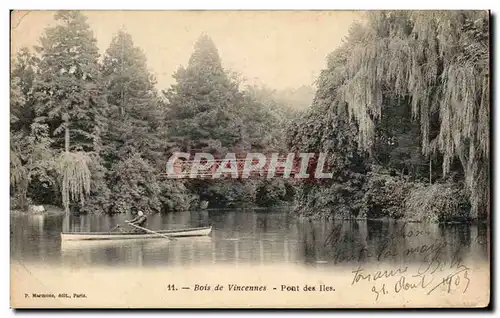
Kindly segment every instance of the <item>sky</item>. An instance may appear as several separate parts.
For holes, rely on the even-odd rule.
[[[83,11],[97,39],[100,52],[104,53],[117,31],[122,28],[132,35],[135,45],[140,47],[147,56],[149,69],[156,76],[159,89],[165,89],[175,82],[172,76],[179,66],[186,66],[197,38],[204,33],[211,37],[218,49],[224,67],[240,74],[250,84],[263,84],[275,89],[297,88],[303,85],[312,85],[315,79],[326,64],[326,56],[341,44],[352,22],[361,20],[363,13],[355,11]],[[56,23],[53,19],[54,11],[14,11],[11,17],[11,54],[16,52],[22,47],[31,47],[40,43],[38,41],[45,28]]]

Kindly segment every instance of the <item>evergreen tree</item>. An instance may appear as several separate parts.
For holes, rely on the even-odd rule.
[[[253,85],[246,88],[242,102],[238,106],[238,116],[241,120],[242,125],[240,127],[242,142],[247,145],[247,150],[269,152],[287,151],[284,141],[287,127],[293,119],[297,116],[297,112],[282,101],[279,103],[276,91],[264,86],[257,86]]]
[[[227,72],[223,69],[217,49],[211,39],[204,34],[196,41],[193,53],[186,68],[180,67],[174,76],[177,82],[165,93],[168,101],[167,124],[169,128],[170,137],[179,139],[184,147],[198,149],[206,148],[225,149],[234,145],[240,141],[241,133],[238,128],[241,124],[241,120],[236,114],[236,105],[241,101],[241,94],[238,90],[238,84],[230,79]]]
[[[104,152],[108,165],[112,165],[113,163],[136,153],[141,153],[149,162],[156,162],[161,159],[164,138],[163,115],[155,86],[156,82],[152,74],[148,72],[146,57],[140,48],[134,46],[131,35],[121,29],[113,39],[104,57],[102,73],[107,85],[110,126],[105,136],[106,148]]]
[[[104,57],[102,72],[107,86],[110,124],[104,138],[106,146],[102,152],[111,173],[111,178],[110,182],[112,194],[112,213],[119,213],[137,209],[148,211],[159,211],[163,208],[173,210],[172,202],[180,203],[185,208],[182,184],[177,185],[181,181],[159,180],[153,176],[163,171],[167,158],[164,154],[166,142],[163,105],[157,94],[154,76],[148,71],[146,58],[142,50],[134,45],[131,35],[120,29],[113,39]],[[143,182],[144,177],[140,173],[152,173],[147,182]],[[151,197],[140,199],[137,193],[146,193]],[[142,168],[139,172],[132,166],[136,164]],[[133,193],[123,193],[128,191]]]
[[[106,106],[105,95],[100,78],[98,61],[99,57],[96,41],[84,15],[77,11],[60,11],[55,14],[55,19],[59,24],[46,30],[40,40],[42,45],[36,48],[40,56],[39,70],[34,87],[36,122],[48,124],[49,134],[54,139],[53,148],[65,151],[61,153],[57,167],[60,177],[63,204],[67,212],[71,201],[77,201],[84,202],[85,196],[90,193],[91,176],[88,165],[92,157],[98,157],[101,144],[101,135],[106,127],[105,116]]]

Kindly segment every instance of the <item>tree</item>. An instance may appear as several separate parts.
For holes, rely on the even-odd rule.
[[[335,77],[339,85],[335,103],[347,105],[350,116],[359,125],[359,144],[364,149],[370,149],[374,141],[376,123],[386,109],[384,94],[391,93],[410,100],[413,115],[420,122],[422,152],[429,156],[440,152],[443,156],[443,173],[449,172],[455,157],[459,157],[465,176],[465,183],[469,189],[473,215],[477,217],[489,210],[489,60],[488,37],[489,21],[487,11],[421,12],[398,11],[394,12],[371,12],[365,25],[357,27],[356,34],[352,33],[342,49],[351,53]],[[439,121],[436,134],[432,134],[432,121]]]
[[[18,196],[19,201],[16,205],[24,207],[27,205],[27,197],[26,197],[29,180],[28,172],[22,161],[21,154],[22,149],[18,148],[24,136],[21,132],[16,132],[11,128],[10,133],[10,138],[11,142],[10,147],[10,175],[11,193],[14,197]],[[25,101],[21,88],[19,79],[11,76],[10,95],[10,123],[12,128],[19,120],[15,113],[19,114],[19,110],[23,108]]]
[[[243,100],[238,106],[237,104],[239,117],[242,123],[240,130],[242,133],[242,139],[248,146],[248,150],[268,152],[287,151],[284,141],[287,128],[293,119],[297,117],[297,111],[289,107],[287,103],[280,101],[276,90],[263,86],[247,86],[243,93]]]
[[[16,55],[16,57],[12,63],[11,78],[11,116],[14,120],[11,121],[11,130],[16,131],[21,131],[27,135],[31,130],[30,126],[33,122],[35,118],[34,107],[34,96],[33,92],[34,82],[37,70],[37,66],[39,62],[37,57],[30,52],[28,48],[22,48]]]
[[[241,101],[241,94],[238,90],[238,84],[230,79],[227,72],[223,68],[217,49],[211,39],[203,34],[197,41],[187,67],[178,69],[174,76],[177,82],[165,94],[168,101],[167,123],[171,137],[185,140],[188,148],[200,149],[206,147],[218,148],[220,149],[229,147],[239,142],[241,138],[241,133],[238,128],[242,124],[236,113],[236,105]]]
[[[411,111],[411,106],[406,99],[402,99],[397,96],[391,96],[385,93],[384,98],[384,109],[379,120],[375,125],[375,138],[372,152],[374,164],[383,166],[396,173],[411,176],[414,180],[419,179],[429,179],[429,172],[428,161],[422,153],[421,144],[420,126],[418,122],[414,120]]]
[[[310,110],[302,117],[293,122],[287,134],[287,143],[293,152],[326,153],[327,157],[326,163],[327,171],[334,175],[331,179],[308,180],[304,179],[297,184],[294,198],[295,204],[294,208],[297,213],[308,216],[345,217],[359,216],[360,210],[360,205],[362,194],[362,188],[368,167],[365,153],[358,149],[356,136],[358,132],[356,125],[348,120],[346,110],[334,110],[336,106],[330,103],[328,73],[324,72],[320,78],[314,104]],[[314,162],[309,164],[311,175],[315,168]]]
[[[54,155],[50,148],[52,141],[48,134],[48,129],[47,125],[35,122],[33,85],[37,74],[38,60],[27,48],[23,48],[18,53],[12,64],[11,78],[10,121],[10,138],[11,176],[12,195],[14,199],[13,207],[26,208],[29,202],[28,198],[38,200],[45,199],[41,202],[49,202],[48,195],[52,194],[50,190],[55,184],[53,159]]]
[[[146,57],[140,48],[135,47],[131,36],[121,29],[113,39],[104,57],[102,73],[106,83],[108,95],[107,101],[109,106],[108,118],[110,119],[110,125],[104,138],[106,142],[106,148],[104,152],[108,165],[111,166],[121,159],[136,153],[141,153],[148,160],[154,162],[159,160],[163,146],[162,141],[164,139],[163,114],[155,87],[156,82],[152,74],[148,72]]]
[[[49,133],[54,139],[53,147],[57,149],[64,149],[59,158],[58,170],[60,178],[63,204],[68,213],[71,200],[78,200],[83,201],[85,196],[90,193],[90,175],[88,166],[90,159],[89,152],[98,153],[101,145],[100,136],[106,126],[105,117],[105,105],[104,92],[100,78],[98,61],[99,57],[96,41],[84,15],[77,11],[60,11],[55,14],[55,19],[59,24],[46,30],[40,40],[42,45],[36,48],[40,56],[39,71],[34,89],[35,101],[36,122],[48,124]]]
[[[234,152],[238,155],[245,152],[254,151],[262,152],[284,150],[284,136],[285,128],[293,112],[275,101],[274,91],[261,87],[250,86],[241,92],[239,88],[241,81],[233,76],[229,71],[224,69],[215,44],[208,36],[202,35],[196,42],[187,67],[182,67],[173,75],[177,82],[165,94],[167,101],[167,109],[166,120],[170,139],[177,150],[211,152],[216,158],[224,157],[227,152]],[[274,199],[266,200],[275,192],[281,191],[284,187],[271,189],[274,184],[257,182],[253,180],[220,180],[216,182],[204,180],[189,180],[185,186],[200,199],[209,201],[211,206],[218,205],[229,205],[245,202],[255,202],[257,190],[261,192],[260,201],[266,204],[278,201]]]
[[[106,145],[102,153],[111,172],[110,179],[112,194],[111,200],[118,203],[113,204],[111,208],[113,213],[120,213],[140,208],[146,211],[174,210],[180,206],[185,207],[187,199],[183,194],[183,186],[179,182],[148,177],[148,186],[141,182],[145,177],[133,168],[131,163],[140,165],[142,173],[158,173],[165,165],[167,159],[164,154],[166,145],[166,129],[164,121],[164,103],[159,99],[155,86],[156,82],[153,75],[148,71],[146,57],[142,50],[134,45],[131,35],[123,30],[119,30],[106,51],[103,62],[102,72],[108,92],[107,99],[109,107],[108,116],[110,123],[107,131],[103,138]],[[146,192],[152,196],[160,196],[142,200],[133,195],[141,191]],[[122,191],[132,191],[132,194],[126,194]],[[173,207],[173,202],[179,206]],[[121,172],[126,175],[120,177]]]

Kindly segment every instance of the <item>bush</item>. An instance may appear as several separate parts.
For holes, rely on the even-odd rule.
[[[256,201],[257,205],[262,206],[273,206],[278,205],[284,201],[286,201],[289,190],[286,185],[286,181],[282,179],[273,179],[271,180],[265,180],[261,181],[256,190]]]
[[[436,222],[462,221],[471,219],[469,197],[462,183],[445,181],[431,185],[419,182],[412,182],[405,176],[394,174],[374,166],[372,170],[365,175],[352,174],[350,178],[339,183],[316,185],[301,184],[297,187],[295,199],[295,210],[299,215],[308,217],[359,218],[371,218],[375,219],[386,218]]]
[[[417,184],[409,194],[405,201],[405,217],[412,220],[438,222],[462,221],[470,219],[470,204],[465,189],[458,184],[446,183],[429,185]]]
[[[16,192],[10,196],[10,209],[13,210],[20,210],[25,211],[32,202],[31,198],[27,197],[21,193],[17,192]]]
[[[406,176],[396,175],[391,175],[386,171],[375,169],[367,175],[367,181],[363,187],[365,193],[362,204],[362,216],[369,218],[382,218],[387,217],[397,219],[401,218],[414,221],[447,222],[449,221],[469,219],[470,205],[468,201],[468,197],[462,184],[458,182],[452,182],[436,183],[431,185],[419,182],[410,182]]]
[[[401,176],[379,173],[381,172],[371,172],[367,174],[367,181],[364,185],[363,188],[364,195],[361,203],[362,207],[360,216],[370,218],[382,218],[387,217],[397,219],[403,217],[405,208],[404,204],[406,198],[409,194],[411,189],[414,185],[405,178]]]
[[[361,174],[353,174],[351,178],[341,182],[331,182],[320,184],[310,184],[306,183],[297,185],[294,200],[294,211],[302,216],[309,217],[316,217],[339,218],[345,219],[359,216],[363,194],[362,187],[364,176]]]
[[[143,159],[138,155],[135,155],[116,164],[112,169],[111,175],[112,193],[112,200],[113,204],[111,208],[111,213],[126,213],[132,211],[142,210],[146,213],[156,212],[160,212],[161,208],[161,203],[159,199],[161,189],[157,181],[155,170],[149,165],[147,161]]]
[[[191,194],[185,186],[183,181],[179,180],[166,180],[160,183],[160,187],[161,191],[160,199],[162,206],[162,212],[184,211],[188,210],[197,204],[198,198],[196,195]]]
[[[195,194],[199,199],[201,201],[209,201],[209,208],[220,207],[230,207],[240,203],[251,203],[255,202],[256,188],[257,184],[255,180],[249,179],[244,180],[226,179],[205,180],[201,179],[197,179],[193,180],[189,180],[186,184],[190,192]]]

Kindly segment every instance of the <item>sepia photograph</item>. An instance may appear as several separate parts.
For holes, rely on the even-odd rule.
[[[10,307],[17,308],[484,308],[490,305],[491,217],[491,118],[490,63],[491,16],[488,10],[275,11],[157,10],[11,11],[10,16]]]

